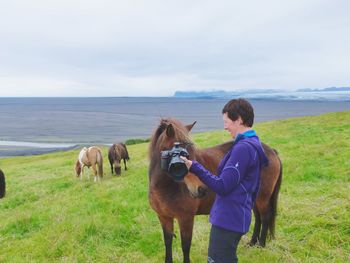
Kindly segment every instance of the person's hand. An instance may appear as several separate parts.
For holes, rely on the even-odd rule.
[[[192,161],[183,156],[180,156],[180,157],[184,162],[188,169],[190,169],[190,168],[192,165]]]

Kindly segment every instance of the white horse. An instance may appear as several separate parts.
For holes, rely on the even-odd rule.
[[[75,167],[76,175],[78,178],[79,176],[82,181],[84,168],[85,166],[89,168],[92,167],[94,174],[94,182],[99,181],[102,179],[103,175],[103,160],[102,153],[101,149],[95,146],[88,147],[90,148],[84,147],[80,152]],[[90,181],[90,176],[88,172],[88,178]]]

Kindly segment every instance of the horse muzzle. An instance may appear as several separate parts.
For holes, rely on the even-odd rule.
[[[119,166],[120,167],[115,167],[115,170],[114,168],[116,175],[121,175],[121,167]]]
[[[196,191],[189,191],[191,196],[191,197],[200,199],[205,197],[207,193],[207,188],[205,187],[200,186],[198,187],[197,187]]]
[[[200,186],[197,188],[197,198],[201,198],[205,197],[207,192],[207,188]]]

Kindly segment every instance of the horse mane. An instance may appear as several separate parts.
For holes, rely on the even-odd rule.
[[[169,139],[165,132],[169,126],[170,124],[173,128],[174,132],[173,141],[186,142],[190,143],[191,141],[188,130],[187,129],[181,122],[175,119],[171,118],[162,118],[159,125],[155,130],[151,138],[150,142],[149,153],[149,157],[150,159],[154,158],[155,155],[160,158],[159,154],[161,150],[165,150],[165,145],[167,145],[167,140]]]

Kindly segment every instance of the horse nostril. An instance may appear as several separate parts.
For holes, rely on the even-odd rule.
[[[207,191],[207,189],[203,187],[199,186],[197,190],[198,192],[198,197],[201,198],[205,196]]]

